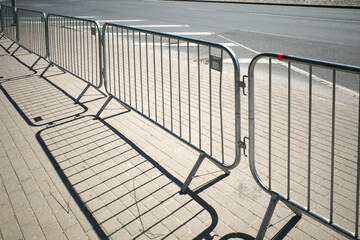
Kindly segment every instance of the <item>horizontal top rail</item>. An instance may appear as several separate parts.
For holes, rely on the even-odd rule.
[[[260,59],[266,57],[268,57],[282,61],[288,61],[302,63],[306,63],[310,65],[315,66],[329,68],[336,70],[348,72],[355,72],[360,73],[360,67],[349,65],[344,64],[325,61],[306,58],[295,56],[283,54],[267,52],[265,53],[261,53],[252,59],[250,66],[254,66],[255,63]]]
[[[44,18],[44,22],[45,21],[46,15],[47,14],[42,11],[35,10],[22,8],[17,7],[16,10],[19,11],[20,10],[28,12],[36,13],[43,14]]]

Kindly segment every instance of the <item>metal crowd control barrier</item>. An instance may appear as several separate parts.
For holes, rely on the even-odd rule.
[[[350,79],[360,82],[360,68],[356,67],[272,53],[263,53],[254,58],[249,67],[249,152],[250,168],[253,176],[259,186],[271,195],[271,200],[256,239],[263,239],[278,200],[282,202],[287,206],[300,218],[303,213],[309,216],[351,239],[359,239],[359,210],[360,164],[359,154],[360,142],[360,111],[359,107],[360,103],[358,92],[351,96],[342,92],[338,82]],[[319,84],[319,80],[330,79],[328,85]]]
[[[16,20],[16,9],[12,7],[1,5],[1,26],[3,34],[8,38],[14,42],[6,49],[7,53],[11,47],[17,42],[18,42],[18,30]]]
[[[45,13],[37,11],[23,9],[17,8],[16,10],[17,14],[18,32],[18,40],[19,47],[11,54],[13,54],[18,50],[20,46],[24,48],[30,52],[38,56],[38,58],[30,68],[31,70],[41,58],[46,59],[48,55],[47,46],[46,33],[46,29],[45,25],[46,17]]]
[[[227,174],[239,164],[241,148],[245,146],[240,140],[240,89],[242,85],[239,79],[239,63],[231,49],[219,44],[151,31],[108,23],[103,25],[103,49],[104,79],[105,87],[109,97],[97,114],[97,118],[112,99],[118,100],[125,108],[133,110],[173,135],[196,150],[200,152],[200,156],[181,189],[184,193],[205,157],[209,159]],[[223,64],[224,59],[229,59],[230,67]],[[227,67],[231,70],[223,71]]]
[[[101,49],[101,32],[97,21],[54,14],[47,14],[46,24],[48,34],[49,64],[40,76],[43,76],[50,66],[55,65],[62,70],[67,72],[84,81],[87,82],[87,85],[75,102],[79,102],[81,97],[83,96],[90,86],[92,86],[103,94],[99,89],[102,84],[102,75],[101,71],[102,67],[101,59],[102,54]]]

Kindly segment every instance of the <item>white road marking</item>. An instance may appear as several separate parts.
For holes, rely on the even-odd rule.
[[[329,41],[325,40],[321,40],[308,38],[298,37],[288,35],[276,34],[263,32],[257,31],[253,31],[249,30],[241,29],[234,28],[233,30],[241,31],[246,32],[260,34],[272,36],[281,37],[296,39],[311,41],[319,42],[324,43],[336,44],[341,45],[347,45],[347,44],[336,42]]]
[[[98,22],[141,22],[145,20],[137,19],[125,19],[123,20],[95,20]]]
[[[168,32],[168,34],[177,35],[196,35],[201,36],[199,35],[206,36],[213,35],[216,33],[212,32]]]
[[[191,27],[188,25],[130,25],[130,27],[145,28],[163,28],[170,27],[168,28],[184,27]]]
[[[341,91],[350,95],[357,97],[359,97],[359,93],[355,91],[339,85],[336,85],[336,88]],[[256,55],[260,53],[260,52],[257,51],[243,45],[232,40],[221,35],[217,35],[220,37],[224,39],[248,50],[256,54]],[[316,76],[313,73],[312,78],[312,79],[321,83],[327,86],[331,87],[333,86],[331,82],[327,81],[326,80]],[[309,73],[297,67],[293,66],[290,69],[304,76],[308,77],[309,75]],[[286,62],[278,61],[274,61],[275,64],[279,64],[283,66],[287,67],[287,63]]]
[[[135,42],[136,47],[137,46],[141,45],[142,46],[146,46],[146,42]],[[179,43],[179,47],[187,47],[188,45],[186,42],[181,42]],[[236,46],[235,44],[231,43],[218,43],[227,46]],[[189,43],[189,48],[190,47],[196,47],[199,45],[195,43]],[[163,47],[167,47],[170,45],[164,41],[162,45]],[[171,47],[177,47],[178,45],[177,43],[172,43],[174,44],[170,44]],[[156,48],[161,46],[161,43],[155,43]],[[147,46],[153,46],[153,44],[152,42],[148,42]],[[201,44],[200,45],[201,47]]]
[[[252,60],[252,58],[238,58],[239,63],[242,64],[250,64],[250,63]],[[229,63],[233,63],[233,62],[231,58],[227,58],[223,60],[223,63],[227,64]],[[261,64],[265,64],[269,62],[270,61],[268,61],[265,59],[260,59],[257,63]]]
[[[97,18],[99,16],[75,16],[76,18],[80,18],[91,19]]]
[[[210,32],[167,32],[164,34],[177,35],[213,35],[216,33]],[[113,35],[122,35],[126,36],[127,34],[128,33],[123,33],[123,35],[120,31],[118,34],[116,33],[112,33],[110,32],[105,34]],[[131,32],[130,33],[129,35],[131,36],[133,35],[132,32]],[[145,33],[141,33],[141,35],[145,35]],[[140,33],[135,33],[135,35],[137,35]],[[124,29],[125,31],[127,30],[125,29]],[[132,31],[131,28],[130,31],[131,31]],[[149,34],[151,34],[150,32]]]
[[[315,20],[319,21],[336,22],[353,23],[360,23],[360,21],[352,20],[335,19],[323,18],[307,17],[303,16],[299,16],[283,15],[272,14],[254,13],[247,13],[250,15],[266,16],[270,17],[287,18],[300,19]]]

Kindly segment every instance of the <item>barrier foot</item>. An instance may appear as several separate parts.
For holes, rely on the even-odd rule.
[[[104,110],[109,103],[112,99],[114,97],[110,96],[109,96],[105,103],[103,105],[95,116],[94,120],[95,119],[98,119],[103,110]]]
[[[193,178],[199,168],[205,157],[205,155],[202,151],[198,159],[190,173],[181,188],[180,193],[184,194]]]
[[[89,82],[86,87],[84,89],[80,94],[76,100],[75,101],[76,104],[79,103],[79,102],[81,98],[89,88],[91,85]]]
[[[271,197],[270,202],[269,204],[263,220],[260,227],[259,231],[256,237],[256,240],[261,240],[264,238],[266,231],[267,230],[271,219],[275,209],[276,205],[278,201],[279,200],[277,195],[275,194],[274,193]]]
[[[45,73],[49,68],[52,64],[53,63],[49,63],[47,67],[45,69],[40,75],[40,77],[44,77],[43,76]]]
[[[7,53],[10,53],[9,50],[15,43],[14,41],[6,50]]]
[[[30,70],[33,70],[33,67],[38,63],[41,58],[42,57],[38,57],[38,59],[34,62],[30,68]]]
[[[11,56],[14,56],[15,52],[17,52],[17,51],[20,47],[19,45],[11,54]]]

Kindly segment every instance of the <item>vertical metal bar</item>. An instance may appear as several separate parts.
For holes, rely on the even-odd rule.
[[[129,97],[130,105],[132,105],[132,101],[131,94],[132,96],[131,89],[131,76],[130,59],[130,50],[129,33],[129,29],[127,29],[127,49],[128,65],[128,74],[129,90]]]
[[[82,39],[83,49],[83,57],[82,55],[83,61],[83,65],[82,63],[83,71],[83,79],[86,80],[86,57],[85,42],[85,21],[83,21],[82,24],[82,37],[83,41]]]
[[[60,42],[60,37],[59,39],[60,33],[60,22],[59,17],[56,17],[55,20],[56,21],[55,24],[57,26],[56,31],[56,36],[57,40],[56,45],[56,63],[59,65],[61,65],[61,55],[60,50],[59,48],[61,43]]]
[[[78,34],[79,36],[78,32],[79,20],[76,20],[76,29],[75,27],[76,31],[75,30],[76,34],[76,73],[78,76],[80,71],[79,66],[79,56],[80,52],[79,45],[79,38]]]
[[[201,45],[197,44],[197,52],[198,74],[198,105],[199,117],[198,115],[199,123],[199,146],[200,150],[202,148],[201,133],[201,83],[200,72],[201,74],[200,65],[200,46]]]
[[[73,58],[75,54],[73,52],[73,43],[74,45],[73,36],[73,23],[72,19],[69,19],[69,41],[70,47],[69,45],[70,57],[69,55],[70,59],[70,72],[73,72]]]
[[[220,75],[220,80],[219,78],[220,84],[219,93],[220,115],[220,119],[221,141],[222,159],[222,164],[224,164],[224,141],[223,124],[223,117],[222,100],[222,70],[221,68]],[[223,49],[221,49],[221,63],[222,65],[223,57]]]
[[[180,137],[182,137],[182,121],[181,110],[182,112],[181,107],[181,91],[180,74],[180,49],[179,40],[177,40],[178,59],[178,91],[179,97],[178,95],[179,99],[179,123],[180,133]]]
[[[360,95],[358,98],[358,140],[357,159],[357,174],[356,193],[356,209],[355,214],[356,212],[355,219],[355,238],[358,238],[359,236],[359,208],[360,182]],[[360,91],[360,74],[359,77],[359,82],[358,80],[359,88],[359,93]]]
[[[269,132],[269,147],[269,151],[268,155],[269,161],[268,160],[269,168],[269,180],[268,182],[270,191],[272,188],[272,146],[272,58],[269,58],[269,126],[268,124]]]
[[[61,56],[59,48],[60,44],[60,38],[59,40],[60,32],[60,22],[59,17],[56,17],[55,20],[56,21],[55,24],[57,26],[56,31],[57,29],[56,34],[57,39],[56,46],[56,55],[55,53],[56,59],[56,63],[59,65],[61,65]]]
[[[332,96],[332,132],[331,151],[331,184],[330,203],[330,223],[333,223],[333,213],[334,209],[333,205],[334,199],[334,188],[335,160],[334,156],[335,154],[335,115],[336,95],[336,70],[333,70],[333,77]]]
[[[163,43],[162,36],[160,36],[160,47],[161,63],[161,81],[162,97],[162,114],[163,122],[163,126],[165,126],[165,112],[164,103],[165,105],[164,100],[164,87],[163,70]]]
[[[150,118],[150,103],[149,82],[149,77],[148,60],[148,40],[147,33],[145,33],[146,43],[146,65],[147,81],[147,92],[148,108],[148,115]]]
[[[87,54],[87,82],[91,82],[90,77],[90,56],[89,39],[89,30],[90,32],[90,36],[92,39],[91,30],[91,23],[89,26],[89,22],[86,22],[87,31],[86,38]]]
[[[95,33],[95,36],[92,35],[92,32],[90,34],[90,40],[91,50],[90,48],[91,54],[91,68],[89,70],[91,69],[91,82],[96,86],[100,85],[98,84],[100,83],[96,81],[96,78],[94,83],[94,50],[93,46],[94,42],[93,41],[95,40],[93,40],[96,35]],[[91,23],[91,27],[90,31],[92,31],[93,27],[94,23]],[[96,29],[96,24],[95,26],[95,31]]]
[[[291,63],[289,60],[288,65],[288,139],[287,152],[288,150],[287,159],[287,163],[288,161],[287,168],[287,199],[290,199],[290,192],[291,166],[291,152],[290,148],[291,144]]]
[[[169,47],[169,69],[170,85],[170,109],[171,117],[170,115],[171,119],[171,131],[173,131],[173,109],[172,96],[173,98],[172,91],[172,73],[171,56],[171,45],[170,38],[168,39]]]
[[[189,129],[189,142],[192,142],[191,133],[191,99],[190,101],[191,93],[191,86],[190,79],[191,81],[190,72],[190,64],[189,47],[189,42],[187,42],[187,59],[188,77],[188,105]]]
[[[64,29],[65,33],[63,34],[67,34],[63,37],[65,37],[66,46],[66,50],[65,51],[67,52],[66,63],[66,69],[69,70],[70,68],[69,60],[70,54],[70,42],[68,38],[69,31],[69,27],[68,25],[69,19],[67,18],[65,19],[64,20],[65,24],[64,22],[65,27]]]
[[[142,49],[141,38],[141,32],[139,32],[139,51],[140,59],[139,57],[140,63],[140,76],[141,92],[141,112],[144,113],[143,98],[143,86],[142,69],[142,54],[141,47]]]
[[[102,41],[102,37],[98,30],[99,30],[97,24],[94,24],[96,33],[95,34],[92,38],[92,49],[94,50],[92,53],[92,69],[94,81],[96,82],[96,86],[101,86],[103,83],[102,79],[104,72],[103,66],[99,66],[101,65],[98,63],[103,61],[101,54],[98,57],[98,51],[101,52],[102,50],[100,46],[104,46],[101,41]],[[98,76],[98,70],[100,67],[100,76]],[[95,68],[95,72],[94,70]]]
[[[111,28],[111,32],[112,32],[111,36],[112,44],[111,49],[110,47],[109,45],[109,49],[113,50],[112,51],[113,59],[112,57],[113,73],[113,93],[110,89],[110,93],[114,95],[112,96],[116,96],[116,74],[115,69],[116,71],[115,64],[115,49],[114,45],[115,47],[114,41],[115,37],[114,36],[114,27],[112,24]],[[110,63],[109,61],[109,65],[110,67]]]
[[[120,57],[119,40],[119,34],[118,29],[119,29],[117,26],[116,31],[116,39],[117,45],[116,43],[117,48],[116,46],[117,52],[116,50],[117,54],[117,73],[118,79],[117,77],[118,87],[118,95],[119,99],[121,99],[121,95],[120,78]]]
[[[112,95],[111,88],[111,84],[112,80],[111,75],[111,54],[110,37],[110,26],[113,27],[110,25],[108,25],[107,28],[108,37],[107,40],[107,50],[108,62],[107,67],[108,65],[107,77],[106,81],[108,85],[107,86],[108,89],[107,90],[109,91],[110,95]]]
[[[123,69],[122,67],[123,77],[123,86],[124,100],[126,103],[126,86],[125,81],[126,83],[125,76],[125,59],[124,42],[124,33],[123,28],[121,28],[122,36],[122,61]]]
[[[133,30],[133,55],[134,71],[134,82],[135,98],[135,107],[137,110],[137,83],[136,74],[137,76],[136,71],[136,56],[135,39],[135,30]]]
[[[156,66],[155,62],[156,58],[155,45],[155,36],[154,34],[152,38],[153,40],[153,68],[154,74],[153,72],[154,76],[154,89],[155,105],[155,120],[157,123],[157,92],[156,75]]]
[[[210,119],[210,155],[212,156],[212,124],[212,82],[211,67],[209,63],[209,105],[210,111],[209,109]],[[211,58],[211,48],[209,45],[209,62]]]
[[[311,208],[311,148],[312,140],[311,142],[312,123],[312,67],[310,64],[309,69],[309,109],[308,122],[309,120],[308,127],[308,183],[307,202],[307,209],[310,210]]]
[[[83,43],[84,39],[83,41],[82,28],[82,23],[80,19],[79,23],[80,22],[79,28],[80,40],[79,45],[80,43],[80,53],[79,58],[80,56],[80,75],[79,73],[80,78],[83,78]]]

